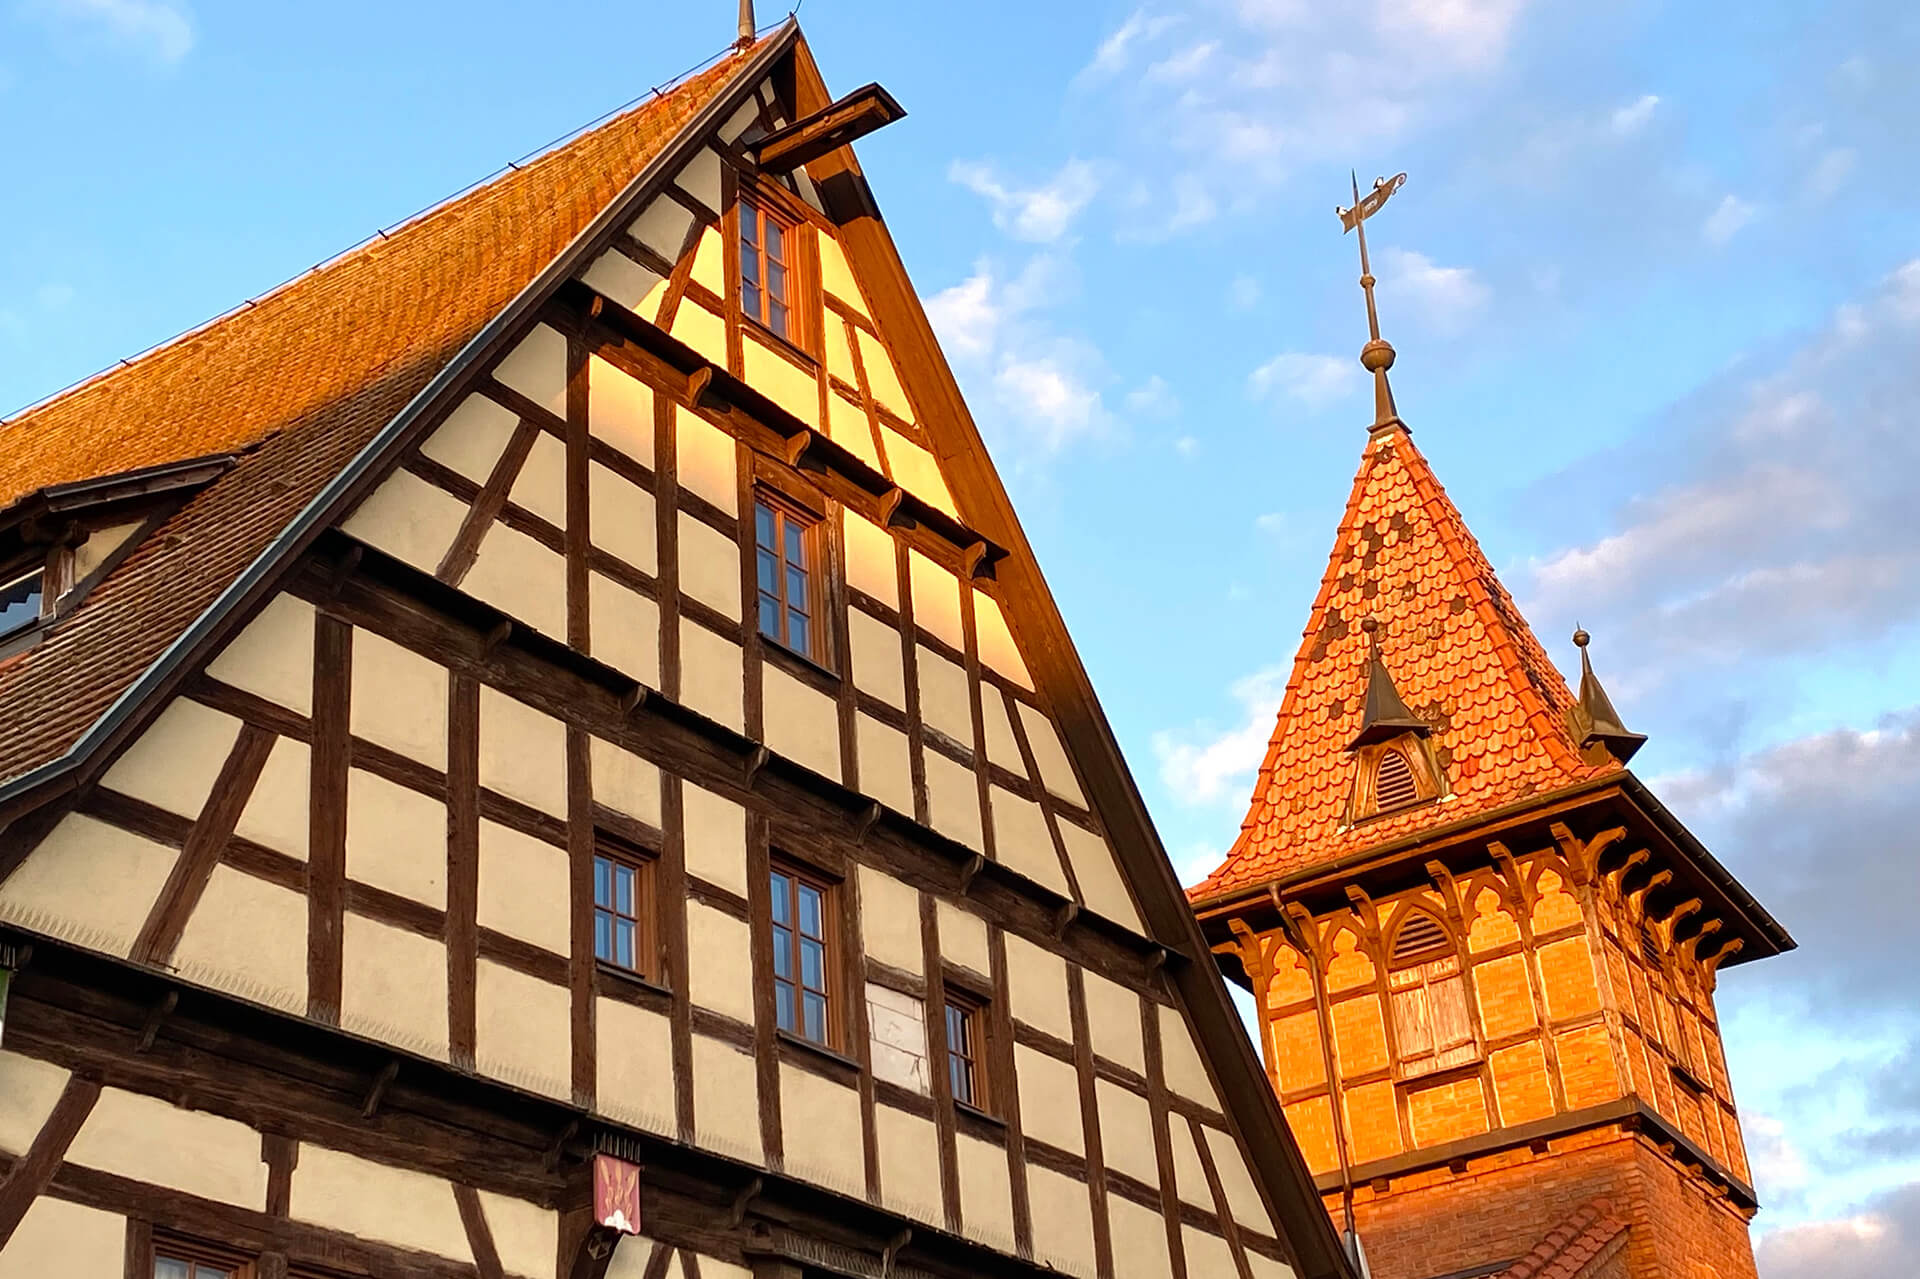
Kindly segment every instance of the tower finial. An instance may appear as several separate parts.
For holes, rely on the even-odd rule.
[[[750,45],[755,39],[757,28],[753,0],[740,0],[738,18],[738,36],[737,43],[741,48]]]
[[[1588,650],[1591,637],[1585,629],[1576,626],[1572,639],[1580,651],[1582,672],[1578,703],[1567,712],[1582,752],[1589,754],[1589,763],[1602,763],[1608,755],[1621,764],[1627,763],[1646,741],[1645,735],[1627,730],[1592,668]]]
[[[1397,413],[1387,375],[1395,359],[1394,348],[1381,337],[1374,294],[1375,279],[1371,273],[1364,224],[1404,183],[1407,175],[1403,172],[1390,179],[1380,177],[1363,200],[1358,187],[1356,172],[1352,174],[1353,206],[1337,210],[1345,230],[1357,231],[1361,264],[1360,283],[1366,299],[1370,339],[1361,350],[1360,361],[1374,378],[1376,413],[1371,432],[1397,425],[1405,428]]]

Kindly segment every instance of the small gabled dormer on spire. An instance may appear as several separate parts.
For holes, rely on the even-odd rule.
[[[1356,821],[1436,799],[1444,789],[1435,757],[1428,743],[1431,727],[1405,706],[1381,655],[1380,624],[1371,616],[1361,623],[1369,639],[1367,686],[1359,731],[1345,749],[1355,757],[1356,771],[1349,807],[1349,821]]]
[[[1376,282],[1371,273],[1364,224],[1405,182],[1407,175],[1403,172],[1390,179],[1380,177],[1364,200],[1360,195],[1356,173],[1352,175],[1354,205],[1337,211],[1345,229],[1357,231],[1362,273],[1360,279],[1367,305],[1370,339],[1362,348],[1360,361],[1374,379],[1376,415],[1369,432],[1377,432],[1395,426],[1406,429],[1397,412],[1387,375],[1395,360],[1395,350],[1381,336],[1373,290]]]
[[[1591,636],[1583,629],[1577,628],[1571,638],[1580,651],[1582,672],[1578,704],[1569,710],[1568,717],[1576,739],[1589,763],[1601,763],[1608,757],[1625,765],[1647,740],[1646,736],[1626,729],[1591,666],[1588,651]]]

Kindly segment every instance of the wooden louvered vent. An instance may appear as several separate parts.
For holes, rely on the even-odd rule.
[[[1429,957],[1429,952],[1444,951],[1450,948],[1443,927],[1431,916],[1421,912],[1410,916],[1398,931],[1390,960],[1395,966]]]
[[[1389,962],[1389,984],[1400,1079],[1409,1080],[1478,1060],[1478,1051],[1469,1016],[1467,995],[1459,958],[1438,919],[1421,911],[1409,915],[1395,934]]]
[[[1413,772],[1405,755],[1398,750],[1388,749],[1381,755],[1378,766],[1375,790],[1377,809],[1383,811],[1413,803],[1419,796]]]

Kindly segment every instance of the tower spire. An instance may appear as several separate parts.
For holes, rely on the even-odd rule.
[[[737,42],[740,47],[751,45],[755,39],[757,28],[753,0],[739,0]]]
[[[1576,737],[1584,752],[1599,746],[1621,764],[1626,764],[1647,740],[1645,735],[1627,730],[1592,668],[1588,654],[1589,633],[1577,627],[1572,640],[1580,650],[1582,670],[1578,704],[1569,711]]]
[[[1397,425],[1405,430],[1405,425],[1398,416],[1387,375],[1395,360],[1395,350],[1381,337],[1374,294],[1375,277],[1371,274],[1364,224],[1405,182],[1407,175],[1403,172],[1390,179],[1380,177],[1363,200],[1358,187],[1357,173],[1352,173],[1353,206],[1337,210],[1344,229],[1357,231],[1361,266],[1360,284],[1366,299],[1370,338],[1361,351],[1360,362],[1374,377],[1376,415],[1370,431],[1375,432]]]

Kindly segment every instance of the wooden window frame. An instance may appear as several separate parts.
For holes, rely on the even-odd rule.
[[[815,359],[813,335],[819,324],[812,319],[815,300],[812,276],[812,229],[807,219],[796,214],[783,199],[771,198],[761,185],[742,183],[736,192],[729,218],[732,294],[728,305],[739,315],[742,326],[767,341],[781,345],[810,359]],[[784,256],[776,260],[784,275],[783,295],[776,299],[766,289],[768,255],[765,228],[770,221],[780,229]],[[758,313],[747,309],[748,214],[753,215],[754,239],[751,244],[759,303]],[[785,311],[785,333],[773,323],[772,304],[776,301]]]
[[[1356,770],[1348,807],[1348,823],[1353,824],[1400,815],[1437,800],[1446,794],[1447,788],[1429,744],[1426,740],[1413,733],[1405,733],[1387,740],[1360,747],[1355,753]],[[1415,798],[1389,807],[1381,807],[1378,795],[1378,782],[1382,763],[1387,753],[1399,754],[1407,765],[1414,784]]]
[[[183,1261],[189,1265],[188,1279],[201,1279],[195,1272],[201,1266],[225,1271],[234,1279],[254,1279],[258,1272],[258,1256],[236,1248],[176,1234],[156,1228],[146,1246],[144,1259],[136,1273],[147,1279],[159,1279],[158,1266],[162,1258]]]
[[[1468,988],[1467,967],[1456,940],[1429,911],[1410,910],[1394,925],[1387,961],[1388,1017],[1393,1033],[1395,1078],[1403,1084],[1416,1085],[1455,1070],[1478,1066],[1484,1055],[1473,1021],[1473,1002]],[[1415,919],[1424,917],[1438,926],[1444,941],[1403,956],[1394,954],[1401,934]],[[1452,985],[1447,1000],[1456,1001],[1465,1037],[1442,1046],[1435,1010],[1440,1002],[1434,992]],[[1425,1008],[1426,1047],[1416,1055],[1409,1055],[1402,1011],[1417,1002]]]
[[[753,625],[760,639],[827,672],[833,671],[830,645],[832,600],[830,564],[829,519],[766,483],[756,483],[753,489],[752,535],[753,541],[753,597],[751,602]],[[806,608],[802,611],[808,623],[807,645],[794,645],[789,629],[791,603],[787,595],[789,566],[786,551],[786,528],[798,525],[807,562],[804,570],[807,587]],[[778,561],[776,576],[777,595],[769,595],[760,579],[760,556],[767,550],[760,542],[760,513],[763,505],[775,515],[774,554]],[[778,634],[767,631],[762,616],[762,602],[771,598],[778,613]]]
[[[0,629],[0,643],[27,634],[44,623],[51,614],[58,586],[56,566],[51,562],[51,557],[37,557],[16,564],[0,575],[0,593],[9,592],[32,579],[37,579],[38,600],[33,616]]]
[[[947,1060],[944,1064],[950,1093],[957,1108],[992,1117],[997,1113],[993,1102],[990,1042],[991,1031],[990,1000],[966,987],[956,986],[950,979],[945,983],[944,1004],[941,1013],[945,1035]],[[956,1084],[956,1066],[964,1062],[968,1096],[963,1096]],[[956,1014],[966,1043],[965,1051],[956,1045],[955,1026]]]
[[[772,962],[766,978],[772,983],[775,1032],[800,1044],[835,1054],[845,1052],[845,992],[842,978],[840,881],[813,866],[777,855],[770,857],[768,880],[769,901],[768,938]],[[819,895],[819,935],[805,934],[799,925],[802,889],[811,889]],[[822,1038],[816,1040],[805,1033],[805,995],[815,994],[823,1001]],[[810,987],[804,980],[804,941],[817,941],[822,953],[819,987]],[[779,994],[783,984],[792,989],[793,1025],[781,1024]],[[781,930],[787,931],[788,978],[780,975]],[[781,923],[781,893],[775,877],[787,877],[790,886],[784,903],[788,922]]]
[[[593,853],[593,881],[590,886],[595,968],[622,979],[657,983],[660,967],[657,911],[656,856],[606,832],[596,830]],[[634,871],[634,915],[621,915],[616,902],[604,908],[600,900],[598,874],[601,860]],[[618,959],[600,954],[599,921],[603,912],[614,918],[614,928],[624,918],[634,923],[633,966],[621,964]]]

